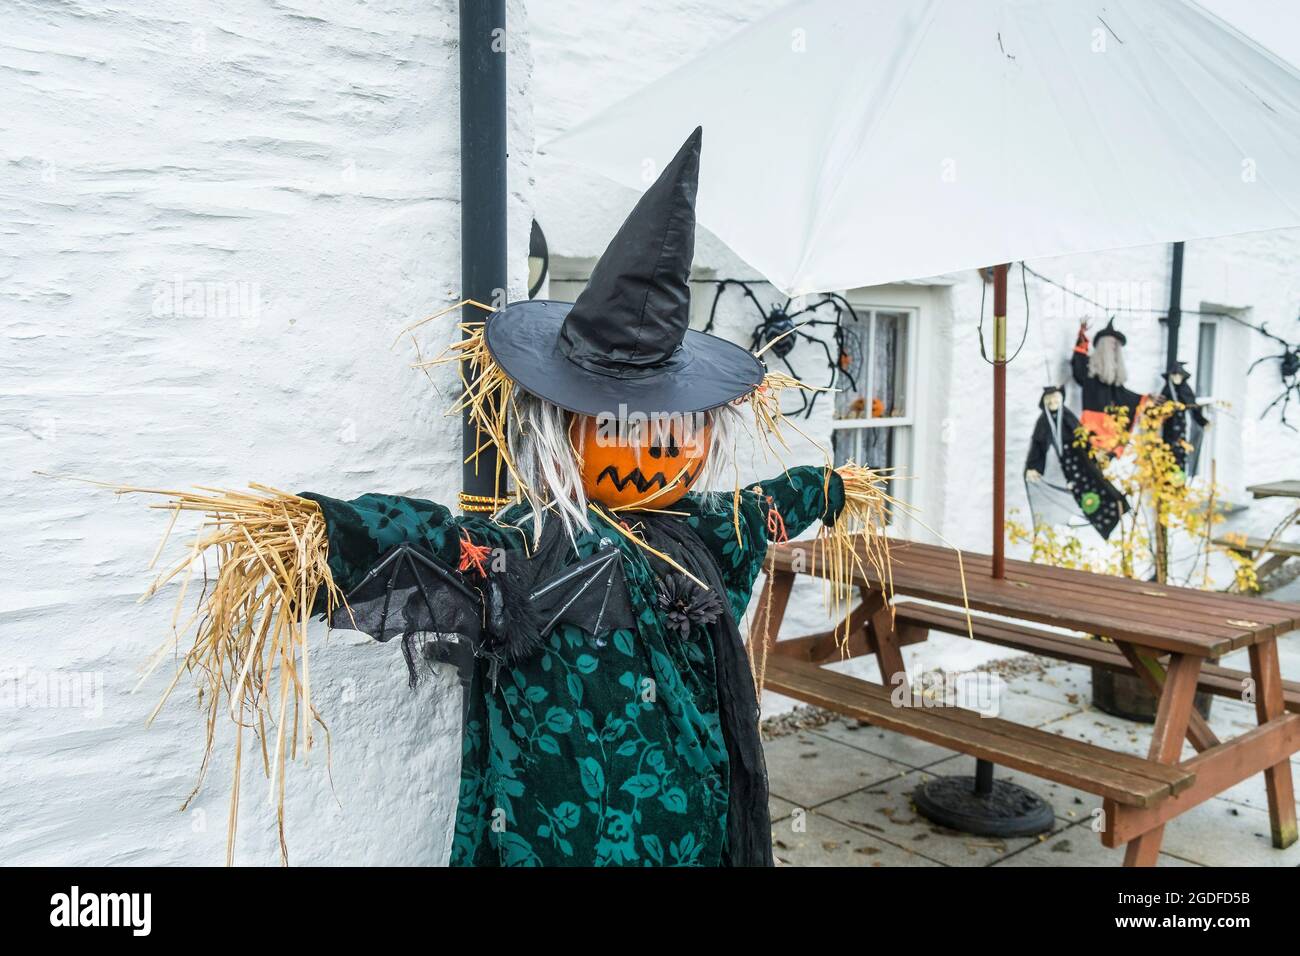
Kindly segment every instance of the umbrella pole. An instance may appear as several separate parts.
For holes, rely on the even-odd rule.
[[[1035,835],[1050,831],[1056,819],[1051,805],[1029,789],[1008,781],[994,779],[994,764],[982,759],[977,761],[974,776],[938,776],[920,785],[912,794],[918,814],[938,824],[961,832],[1006,838]],[[1004,534],[1005,508],[1005,415],[1007,344],[1006,324],[1008,264],[1000,264],[993,268],[994,297],[993,414],[993,541],[992,576],[999,580],[1005,575]]]
[[[994,302],[993,413],[993,525],[992,576],[997,579],[1005,577],[1005,563],[1004,544],[1005,540],[1006,380],[1007,346],[1007,284],[1008,264],[1000,264],[993,268]]]

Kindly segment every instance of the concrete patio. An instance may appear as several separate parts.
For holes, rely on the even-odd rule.
[[[1091,827],[1101,799],[1080,791],[999,768],[996,775],[1027,785],[1053,805],[1054,830],[1039,837],[1004,840],[958,833],[933,825],[915,812],[910,793],[931,776],[973,773],[974,759],[904,736],[811,708],[790,709],[793,701],[768,692],[764,697],[765,729],[775,855],[781,864],[800,866],[1119,866],[1124,851],[1105,849]],[[1005,681],[998,704],[1003,718],[1121,751],[1145,755],[1152,729],[1091,709],[1089,669],[934,633],[927,642],[904,649],[909,673],[991,671]],[[1162,866],[1300,866],[1300,843],[1282,851],[1271,848],[1263,779],[1256,776],[1179,817],[1167,826],[1159,859]],[[1221,740],[1256,726],[1253,705],[1216,696],[1209,723]],[[1300,676],[1300,631],[1279,639],[1282,673],[1288,680]],[[856,659],[834,667],[867,679],[879,680],[874,659]],[[1300,581],[1294,581],[1268,596],[1280,600],[1300,600]],[[1224,657],[1227,666],[1246,668],[1245,651]],[[1292,761],[1300,781],[1299,754]]]

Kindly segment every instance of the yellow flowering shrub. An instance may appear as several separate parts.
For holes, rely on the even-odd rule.
[[[1088,430],[1080,426],[1074,438],[1075,446],[1086,450],[1115,488],[1125,496],[1130,507],[1108,540],[1087,548],[1080,537],[1069,530],[1045,525],[1030,527],[1013,516],[1006,522],[1009,541],[1030,544],[1033,562],[1134,578],[1154,576],[1158,581],[1211,590],[1208,559],[1213,552],[1226,555],[1233,563],[1236,589],[1245,592],[1257,590],[1253,563],[1246,556],[1213,543],[1213,528],[1225,518],[1215,505],[1223,492],[1213,481],[1191,483],[1177,463],[1173,448],[1163,440],[1162,427],[1169,416],[1187,407],[1171,400],[1158,400],[1144,404],[1132,431],[1126,409],[1114,409],[1110,416],[1116,434],[1128,435],[1121,455],[1113,456],[1093,446]],[[1170,581],[1169,555],[1173,544],[1192,545],[1192,564],[1185,580]],[[1190,453],[1193,447],[1183,440],[1183,451]]]

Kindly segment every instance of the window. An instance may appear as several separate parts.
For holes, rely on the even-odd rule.
[[[1202,317],[1199,324],[1197,355],[1194,368],[1195,380],[1198,392],[1210,397],[1214,393],[1215,366],[1218,326],[1217,317]]]
[[[1200,316],[1198,328],[1196,359],[1190,370],[1193,376],[1191,383],[1199,402],[1212,404],[1215,395],[1219,338],[1219,322],[1216,316]],[[1209,462],[1215,458],[1215,446],[1216,430],[1204,431],[1189,418],[1189,431],[1187,438],[1194,450],[1189,457],[1187,471],[1191,477],[1204,476],[1209,474]]]
[[[833,439],[835,463],[839,465],[851,460],[876,469],[895,468],[908,469],[913,418],[912,366],[914,312],[906,309],[861,307],[854,305],[859,319],[845,318],[847,360],[836,401]]]

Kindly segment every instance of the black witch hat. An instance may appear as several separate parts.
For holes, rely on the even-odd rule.
[[[1114,328],[1114,318],[1111,317],[1106,326],[1097,332],[1092,340],[1094,344],[1101,339],[1107,337],[1111,337],[1116,338],[1121,346],[1126,346],[1127,342],[1126,336],[1121,332]]]
[[[1168,368],[1165,372],[1161,373],[1167,381],[1172,374],[1180,374],[1184,377],[1184,381],[1190,381],[1191,375],[1187,368],[1185,363],[1181,360],[1175,360]]]
[[[568,410],[583,414],[686,413],[709,410],[746,395],[762,382],[764,365],[743,347],[714,336],[689,329],[690,307],[689,275],[694,251],[695,203],[702,132],[697,127],[653,185],[644,193],[595,266],[588,284],[575,303],[540,300],[513,302],[488,319],[484,339],[493,360],[518,387]]]

